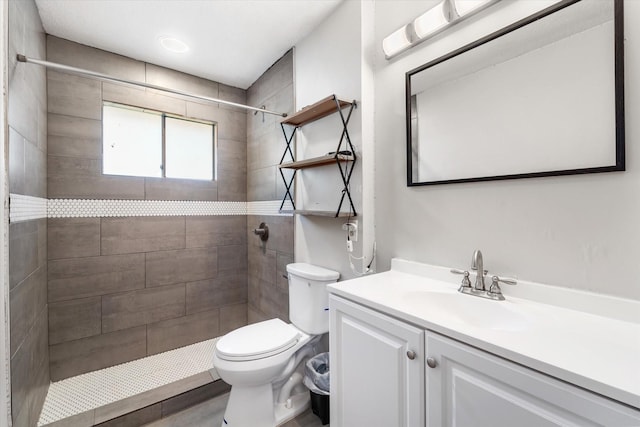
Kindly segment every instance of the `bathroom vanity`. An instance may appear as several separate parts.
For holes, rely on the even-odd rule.
[[[459,279],[449,269],[393,259],[391,271],[330,285],[331,423],[333,427],[362,425],[373,426],[536,426],[640,426],[640,370],[637,365],[640,355],[640,302],[526,282],[504,290],[506,301],[495,301],[458,293]]]

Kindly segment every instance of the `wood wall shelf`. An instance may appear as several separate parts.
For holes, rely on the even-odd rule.
[[[332,155],[327,155],[313,158],[280,164],[278,168],[291,169],[300,169],[316,167],[335,163],[336,161],[340,161],[345,162],[354,161],[354,157],[351,155],[341,155],[330,154]]]
[[[300,127],[329,115],[338,111],[337,105],[340,104],[340,110],[351,106],[352,102],[341,100],[336,98],[335,95],[331,95],[313,104],[306,107],[285,119],[280,123]]]
[[[353,217],[357,215],[350,191],[349,183],[357,160],[355,149],[351,141],[348,130],[348,125],[352,112],[357,107],[356,100],[350,102],[338,99],[336,95],[331,95],[315,103],[282,120],[280,124],[285,138],[286,144],[278,169],[285,186],[285,192],[280,208],[281,213],[291,213],[299,215],[309,215],[331,217]],[[336,164],[342,180],[343,187],[339,195],[339,201],[336,211],[301,210],[296,208],[293,193],[293,187],[298,170],[328,165]],[[327,155],[296,161],[292,145],[295,146],[294,137],[298,129],[307,124],[335,113],[338,115],[342,126],[342,131],[335,151]],[[288,199],[294,211],[283,209]],[[340,212],[346,198],[348,210],[344,213]],[[293,170],[289,177],[285,176],[283,169]],[[284,161],[287,156],[291,159],[287,162]],[[345,115],[342,109],[348,109]],[[287,128],[292,129],[287,133]]]

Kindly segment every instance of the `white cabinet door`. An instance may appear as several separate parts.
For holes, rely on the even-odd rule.
[[[424,427],[424,331],[400,321],[341,298],[330,295],[330,363],[331,389],[330,406],[332,427]]]
[[[535,427],[558,426],[567,427],[608,426],[640,426],[640,412],[618,403],[461,343],[431,332],[426,332],[426,358],[432,358],[436,363],[435,368],[426,367],[426,418],[428,427],[454,426],[459,427]]]

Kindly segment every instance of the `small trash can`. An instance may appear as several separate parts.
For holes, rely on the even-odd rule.
[[[317,355],[308,360],[305,365],[305,375],[303,381],[305,385],[310,390],[311,406],[312,412],[320,418],[323,425],[329,424],[330,418],[329,397],[330,383],[329,353],[325,352]]]

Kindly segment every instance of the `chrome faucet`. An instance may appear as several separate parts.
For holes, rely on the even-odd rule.
[[[516,279],[493,275],[492,282],[488,288],[485,284],[484,277],[489,271],[484,270],[483,256],[480,250],[475,250],[473,255],[471,269],[476,271],[476,278],[473,287],[471,285],[469,271],[465,271],[456,269],[450,269],[451,273],[463,275],[462,281],[458,290],[461,293],[496,300],[505,300],[498,283],[503,283],[513,285],[517,284]]]
[[[483,258],[481,250],[475,250],[473,254],[471,269],[477,271],[475,283],[474,288],[479,291],[485,291],[484,273]]]

